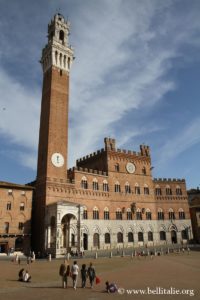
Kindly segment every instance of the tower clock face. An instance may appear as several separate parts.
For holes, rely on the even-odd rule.
[[[63,158],[62,154],[58,153],[54,153],[51,158],[51,160],[52,164],[56,167],[62,167],[64,164],[64,156]]]
[[[128,173],[132,174],[135,172],[135,168],[136,169],[134,164],[130,162],[129,161],[126,165],[126,169]]]

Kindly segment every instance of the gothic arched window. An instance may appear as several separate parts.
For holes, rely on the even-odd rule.
[[[109,210],[106,206],[106,208],[104,208],[104,220],[109,220]]]
[[[60,30],[59,35],[59,39],[62,41],[64,41],[64,31],[62,30]]]

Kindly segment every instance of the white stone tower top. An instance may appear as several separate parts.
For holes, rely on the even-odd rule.
[[[41,62],[43,69],[44,74],[50,67],[54,66],[62,70],[69,72],[70,70],[71,65],[74,58],[74,52],[73,48],[69,45],[68,38],[69,34],[70,24],[68,21],[65,21],[64,17],[60,14],[59,13],[55,15],[53,21],[52,19],[50,23],[48,26],[48,43],[43,50],[42,55]]]

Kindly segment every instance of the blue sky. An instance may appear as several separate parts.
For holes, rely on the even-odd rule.
[[[42,71],[39,63],[41,52],[47,41],[47,25],[58,9],[71,23],[70,43],[75,49],[75,60],[71,71],[70,92],[69,166],[75,165],[75,160],[98,149],[103,147],[103,138],[107,136],[116,138],[118,148],[128,149],[138,151],[140,144],[144,143],[150,146],[151,150],[154,177],[175,178],[185,178],[188,188],[200,186],[200,171],[200,83],[200,0],[194,0],[156,0],[112,0],[39,0],[35,1],[19,0],[0,0],[0,163],[0,180],[21,183],[26,183],[35,179],[36,171],[39,122],[42,81]]]

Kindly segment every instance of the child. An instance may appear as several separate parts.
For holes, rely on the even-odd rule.
[[[23,274],[23,282],[30,282],[31,277],[28,272],[27,269]]]
[[[106,291],[109,293],[114,293],[118,290],[116,284],[114,283],[109,283],[108,281],[104,284],[106,284]]]

